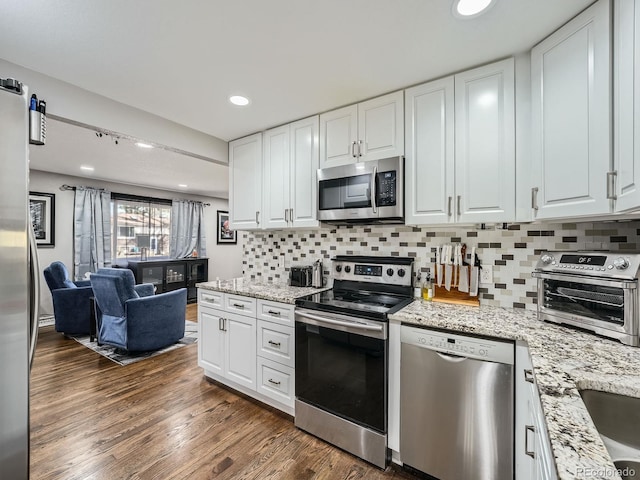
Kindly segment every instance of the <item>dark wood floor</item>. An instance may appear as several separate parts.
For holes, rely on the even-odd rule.
[[[91,479],[95,480],[148,479],[409,479],[414,477],[394,467],[384,472],[297,429],[289,417],[205,380],[202,371],[197,365],[197,345],[191,345],[126,366],[120,366],[54,331],[52,327],[42,327],[31,377],[31,479]],[[196,319],[196,305],[189,305],[187,318]]]

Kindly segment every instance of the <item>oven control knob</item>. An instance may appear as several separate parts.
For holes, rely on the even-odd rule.
[[[405,275],[405,270],[403,269],[399,269],[398,272],[398,276],[400,277],[404,277]]]
[[[350,273],[351,272],[351,268],[348,264],[344,269],[346,273]]]
[[[337,272],[341,272],[342,271],[342,267],[339,263],[335,268]]]
[[[388,276],[393,276],[394,272],[395,271],[391,268],[388,268],[386,272]]]
[[[543,254],[541,257],[541,262],[546,265],[550,264],[553,260],[553,256],[552,256],[548,254]]]
[[[626,259],[622,257],[618,257],[618,258],[614,260],[613,264],[617,270],[623,270],[629,267],[629,263]]]

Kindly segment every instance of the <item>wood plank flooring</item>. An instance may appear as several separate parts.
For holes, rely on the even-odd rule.
[[[120,366],[54,331],[52,327],[42,327],[40,333],[31,379],[31,479],[97,480],[140,479],[332,479],[411,479],[415,477],[394,466],[382,471],[295,428],[290,417],[206,380],[197,364],[197,345],[191,345],[126,366]],[[188,306],[187,319],[197,320],[196,304]]]

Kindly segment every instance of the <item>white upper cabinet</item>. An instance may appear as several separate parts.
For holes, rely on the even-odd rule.
[[[289,126],[287,125],[263,132],[263,163],[264,171],[263,175],[264,183],[263,203],[264,217],[263,228],[285,228],[288,224],[289,198],[290,145]]]
[[[289,217],[291,227],[314,227],[319,225],[317,218],[317,170],[319,166],[319,116],[314,116],[290,124],[290,210]]]
[[[610,14],[609,0],[600,0],[533,48],[531,56],[532,120],[532,160],[533,164],[532,205],[534,219],[555,218],[610,213],[610,203],[607,197],[607,177],[611,163]]]
[[[615,34],[614,49],[614,157],[616,211],[620,212],[640,207],[640,0],[626,0],[614,3],[614,30]]]
[[[457,74],[455,78],[455,145],[456,191],[455,208],[457,221],[461,223],[496,222],[509,222],[515,220],[515,126],[514,93],[514,59],[511,58]]]
[[[318,137],[319,123],[318,115],[264,132],[264,143],[263,176],[264,180],[263,199],[264,217],[263,228],[313,227],[318,225],[317,216],[316,182],[319,157]]]
[[[352,105],[320,115],[320,149],[321,167],[328,167],[342,165],[355,162],[357,159],[357,105]]]
[[[374,160],[396,156],[404,155],[404,137],[403,91],[399,91],[360,103],[329,112],[320,115],[320,168],[329,167],[364,161]]]
[[[506,222],[513,221],[515,216],[515,143],[514,106],[514,59],[508,59],[409,89],[405,91],[406,157],[406,196],[405,215],[407,224],[438,224],[447,223]]]
[[[448,201],[453,199],[455,190],[454,165],[454,78],[452,76],[405,90],[405,134],[406,138],[405,179],[406,198],[405,209],[406,224],[433,224],[446,223],[452,220],[452,206]]]
[[[229,143],[229,183],[230,191],[229,202],[231,227],[238,230],[245,229],[256,229],[260,227],[260,220],[262,196],[262,134],[258,133],[247,137],[233,141]]]

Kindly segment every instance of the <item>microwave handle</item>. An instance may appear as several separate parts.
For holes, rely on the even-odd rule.
[[[378,168],[376,165],[373,170],[373,172],[371,182],[371,202],[374,215],[375,214],[377,214],[377,186]]]

